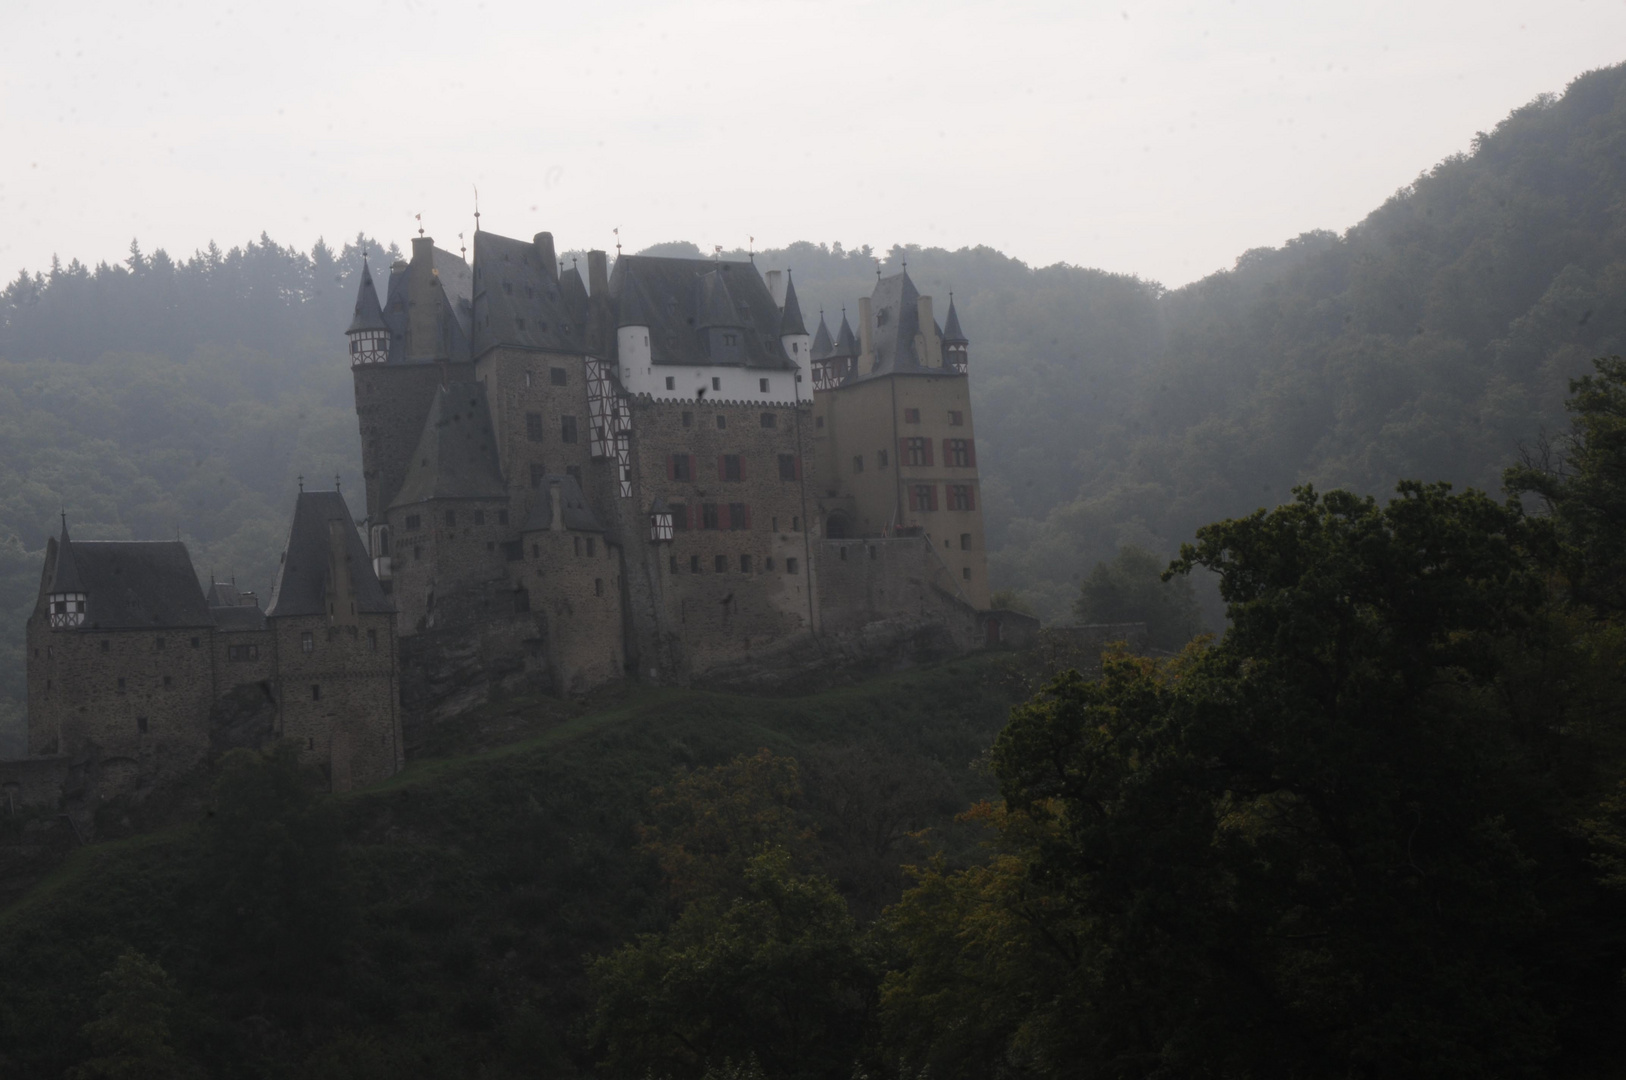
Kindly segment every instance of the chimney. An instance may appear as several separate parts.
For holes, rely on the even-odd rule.
[[[590,295],[595,301],[599,301],[607,297],[608,280],[606,252],[599,250],[590,250],[588,254],[588,265],[589,269],[588,286]]]
[[[862,296],[859,300],[859,347],[858,370],[860,374],[868,374],[874,369],[875,363],[872,349],[873,323],[872,298]]]
[[[565,528],[562,515],[562,506],[561,485],[557,480],[549,484],[550,508],[551,512],[550,531],[561,532]]]
[[[544,270],[549,279],[557,283],[558,279],[558,264],[552,232],[538,232],[533,239],[533,243],[537,250]]]
[[[412,242],[412,257],[409,267],[407,285],[408,313],[406,343],[408,358],[414,360],[433,360],[442,358],[440,334],[438,283],[434,273],[434,241],[428,237],[413,237]]]
[[[784,287],[782,270],[770,270],[765,273],[766,284],[776,306],[782,309],[784,305]]]
[[[933,304],[931,296],[921,295],[917,301],[917,310],[919,325],[919,333],[922,339],[925,355],[917,358],[921,365],[931,367],[942,367],[942,349],[941,340],[937,332],[933,311]]]

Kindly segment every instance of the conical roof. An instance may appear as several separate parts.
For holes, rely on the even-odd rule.
[[[941,335],[942,340],[946,343],[959,344],[968,344],[968,340],[964,335],[962,331],[952,293],[950,293],[950,303],[945,326]]]
[[[635,269],[629,267],[618,282],[619,292],[616,301],[618,328],[635,326],[648,327],[653,326],[654,304],[649,298]]]
[[[347,503],[338,491],[301,492],[297,497],[287,542],[265,614],[267,618],[328,614],[327,599],[338,585],[334,575],[349,579],[358,613],[386,613],[394,610],[392,602],[379,584]],[[341,554],[344,566],[336,565],[335,556]],[[335,533],[340,545],[336,552],[334,542]]]
[[[811,350],[811,360],[822,360],[831,356],[833,346],[831,336],[821,309],[818,325],[814,335]]]
[[[855,357],[858,353],[858,346],[856,338],[847,318],[845,308],[843,310],[842,320],[831,355],[839,357]]]
[[[355,333],[365,331],[384,331],[388,329],[370,272],[370,269],[364,261],[363,273],[352,322],[346,333]]]
[[[787,284],[782,314],[780,333],[781,337],[793,335],[806,335],[807,333],[792,279],[790,277],[790,271],[786,270]]]
[[[51,583],[48,591],[53,594],[62,593],[82,593],[86,591],[73,551],[64,517],[58,544],[56,560]]]

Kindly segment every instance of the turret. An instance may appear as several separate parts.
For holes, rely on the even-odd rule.
[[[47,596],[49,624],[53,629],[78,627],[84,623],[86,615],[87,593],[75,560],[64,516],[56,554],[56,560]]]
[[[832,347],[827,366],[829,384],[831,388],[841,385],[851,372],[861,349],[843,307],[842,320],[835,341]]]
[[[786,291],[781,310],[780,341],[785,352],[799,368],[808,368],[810,361],[811,337],[806,330],[793,282],[787,269],[786,274]]]
[[[363,274],[352,322],[346,332],[353,366],[385,362],[388,353],[389,333],[368,265],[364,261]]]
[[[818,325],[811,344],[810,354],[813,388],[817,390],[832,388],[830,361],[833,349],[833,343],[821,308]]]
[[[941,337],[942,345],[943,367],[965,374],[968,370],[968,341],[963,334],[951,291],[950,296],[950,305],[945,326]]]

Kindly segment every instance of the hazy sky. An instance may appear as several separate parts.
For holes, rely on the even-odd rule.
[[[991,245],[1036,265],[1060,261],[1134,272],[1175,286],[1232,263],[1238,253],[1316,228],[1344,229],[1422,171],[1540,92],[1558,92],[1581,71],[1626,60],[1626,0],[1133,3],[796,2],[792,0],[532,3],[169,3],[0,0],[0,274],[46,267],[53,253],[89,261],[122,259],[132,237],[182,256],[214,239],[228,247],[261,233],[298,247],[366,232],[405,245],[418,213],[443,247],[472,229],[472,186],[479,185],[483,227],[518,237],[551,228],[563,247],[613,247],[617,225],[630,251],[664,239],[764,247],[799,239],[857,244]]]

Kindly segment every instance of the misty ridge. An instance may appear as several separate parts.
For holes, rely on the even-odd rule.
[[[1626,160],[1626,67],[1584,74],[1561,96],[1540,97],[1476,138],[1472,152],[1442,161],[1342,235],[1320,231],[1238,256],[1235,267],[1173,291],[1139,278],[1063,264],[1032,268],[987,246],[954,251],[908,246],[881,252],[804,243],[752,255],[759,269],[791,268],[811,326],[821,310],[833,329],[883,272],[906,266],[922,292],[956,299],[969,338],[992,582],[1050,622],[1068,620],[1080,580],[1127,545],[1167,558],[1203,523],[1278,504],[1301,482],[1381,495],[1402,477],[1426,477],[1498,492],[1500,469],[1544,432],[1563,427],[1566,383],[1626,338]],[[88,267],[74,260],[20,275],[0,292],[0,691],[14,739],[22,702],[21,627],[34,598],[44,543],[63,509],[84,539],[186,539],[198,567],[265,592],[274,572],[281,527],[299,476],[360,492],[358,443],[342,336],[366,248],[378,273],[401,252],[367,237],[301,251],[266,237],[181,258],[134,244],[123,264]],[[696,245],[676,241],[644,249],[651,254],[700,256]],[[1223,618],[1210,584],[1198,582],[1210,627]]]

